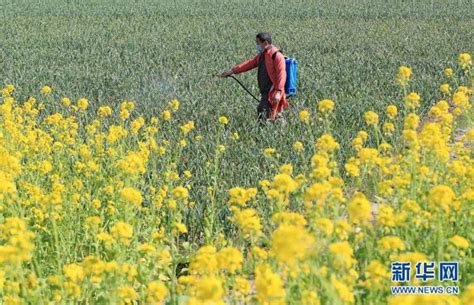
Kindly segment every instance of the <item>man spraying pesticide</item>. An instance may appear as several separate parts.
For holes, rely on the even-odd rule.
[[[260,123],[280,121],[285,124],[281,111],[288,108],[289,104],[286,98],[296,93],[296,73],[297,61],[291,58],[287,58],[273,45],[271,36],[265,32],[261,32],[256,35],[256,47],[258,54],[254,57],[234,66],[234,67],[217,75],[221,77],[228,77],[234,74],[245,72],[258,67],[258,84],[261,96],[260,100],[254,97],[237,79],[233,77],[241,86],[259,102],[257,109],[257,113]]]

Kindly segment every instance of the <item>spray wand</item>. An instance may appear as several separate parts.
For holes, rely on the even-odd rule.
[[[191,73],[189,74],[179,74],[180,77],[215,77],[219,75],[215,74],[199,73]],[[252,94],[248,88],[239,80],[234,76],[233,75],[229,75],[229,77],[230,77],[236,81],[250,96],[258,102],[260,102],[260,100]]]

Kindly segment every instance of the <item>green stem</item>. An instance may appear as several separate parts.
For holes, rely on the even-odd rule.
[[[57,259],[56,259],[58,270],[58,272],[61,272],[62,261],[60,251],[60,247],[58,233],[56,221],[53,215],[52,218],[53,234],[54,242],[56,250],[56,255]]]

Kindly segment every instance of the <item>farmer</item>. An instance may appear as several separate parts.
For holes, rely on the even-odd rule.
[[[286,99],[285,93],[286,71],[284,55],[273,45],[271,36],[265,32],[261,32],[256,35],[256,47],[258,54],[254,57],[234,66],[229,70],[223,72],[217,75],[223,77],[227,77],[233,74],[238,74],[258,67],[258,81],[261,97],[260,102],[257,108],[257,113],[259,121],[263,124],[267,121],[273,122],[278,118],[284,126],[285,122],[280,112],[284,109],[288,108],[288,103]],[[274,58],[271,57],[275,54]]]

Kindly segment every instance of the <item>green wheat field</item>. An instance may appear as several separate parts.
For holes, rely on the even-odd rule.
[[[470,0],[449,1],[315,0],[155,0],[34,0],[0,1],[0,304],[311,304],[474,304],[474,158],[473,100],[474,2]],[[232,78],[220,78],[215,75],[255,55],[255,35],[262,31],[271,33],[274,45],[298,61],[298,90],[283,113],[288,124],[257,124],[257,103]],[[392,294],[391,287],[435,286],[446,291],[441,294]],[[443,261],[459,263],[458,280],[440,278],[439,263]],[[394,281],[392,266],[396,262],[410,262],[410,281]],[[256,69],[236,76],[254,93],[258,94]],[[417,264],[434,262],[435,277],[421,281]],[[460,293],[445,293],[454,286]]]

